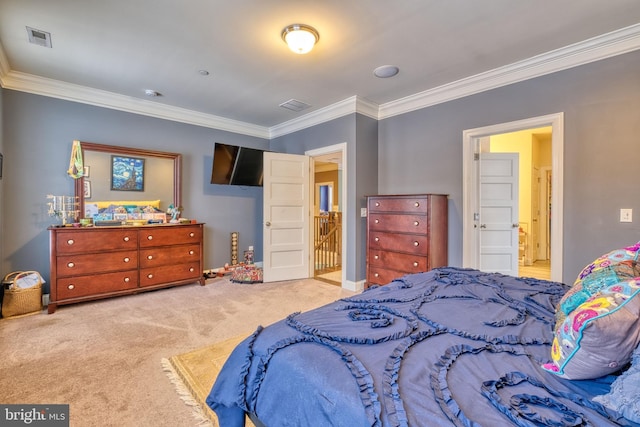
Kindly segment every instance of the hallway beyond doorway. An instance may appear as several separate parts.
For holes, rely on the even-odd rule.
[[[519,266],[519,277],[531,277],[539,279],[547,280],[551,280],[551,268],[549,260],[539,260],[528,266],[522,265]]]

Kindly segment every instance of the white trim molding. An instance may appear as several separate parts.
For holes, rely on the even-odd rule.
[[[420,92],[394,101],[378,104],[355,95],[333,104],[297,118],[268,128],[217,116],[76,85],[12,71],[4,50],[0,44],[0,85],[5,88],[139,114],[169,120],[269,139],[288,134],[353,113],[358,113],[380,120],[522,81],[619,55],[640,49],[640,23],[618,30],[482,73]]]

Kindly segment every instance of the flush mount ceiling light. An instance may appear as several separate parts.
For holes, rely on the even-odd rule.
[[[297,54],[305,54],[311,51],[319,39],[319,34],[313,27],[303,24],[293,24],[283,28],[281,36],[282,38],[293,52]]]

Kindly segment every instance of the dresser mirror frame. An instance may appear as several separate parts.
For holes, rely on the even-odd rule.
[[[159,158],[160,159],[168,159],[173,161],[173,199],[171,202],[174,206],[178,207],[182,206],[181,171],[181,154],[176,153],[125,147],[100,144],[88,142],[80,142],[83,159],[86,151],[93,151],[118,155]],[[79,203],[79,218],[85,218],[84,176],[75,180],[75,195]],[[150,181],[147,185],[153,185]],[[94,179],[94,177],[89,177],[89,179]]]

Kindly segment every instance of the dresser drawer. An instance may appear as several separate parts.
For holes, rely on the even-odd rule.
[[[202,241],[202,227],[200,226],[174,225],[176,226],[162,226],[143,228],[140,229],[140,247],[147,247],[194,243],[198,243]]]
[[[93,275],[63,278],[57,279],[57,298],[61,300],[120,291],[138,288],[138,270],[131,270],[129,271],[102,274],[100,275]]]
[[[197,243],[193,245],[184,245],[172,247],[163,247],[144,249],[140,249],[140,268],[147,268],[175,264],[180,264],[190,262],[199,262],[200,258],[200,247]]]
[[[429,240],[426,235],[403,234],[376,232],[371,232],[369,235],[369,250],[381,250],[396,251],[424,256],[428,255],[428,246]]]
[[[383,214],[374,213],[369,215],[369,229],[373,231],[386,231],[421,234],[428,235],[428,217],[425,215],[419,215],[411,214],[405,215]]]
[[[128,270],[138,268],[138,251],[129,251],[107,252],[99,254],[68,255],[58,257],[56,261],[57,273],[58,277],[66,276],[83,275],[113,271]]]
[[[160,284],[193,279],[194,282],[198,280],[202,277],[202,269],[199,262],[194,262],[190,263],[164,266],[155,268],[140,269],[140,287],[145,287]]]
[[[368,285],[376,284],[381,285],[385,285],[396,279],[400,278],[406,275],[408,273],[387,269],[371,267],[368,274],[367,279]]]
[[[409,273],[414,273],[423,272],[428,270],[427,262],[427,258],[423,256],[417,256],[412,254],[408,254],[375,250],[371,250],[369,254],[369,265],[373,267],[381,267]]]
[[[371,197],[368,202],[368,209],[369,213],[384,212],[420,213],[422,214],[426,214],[428,210],[427,197],[411,197],[407,198],[393,197],[386,197],[382,198],[375,197]]]
[[[98,252],[117,250],[137,249],[138,243],[138,235],[136,229],[99,230],[92,229],[73,231],[60,231],[57,233],[56,246],[57,255],[62,255],[75,253]]]

